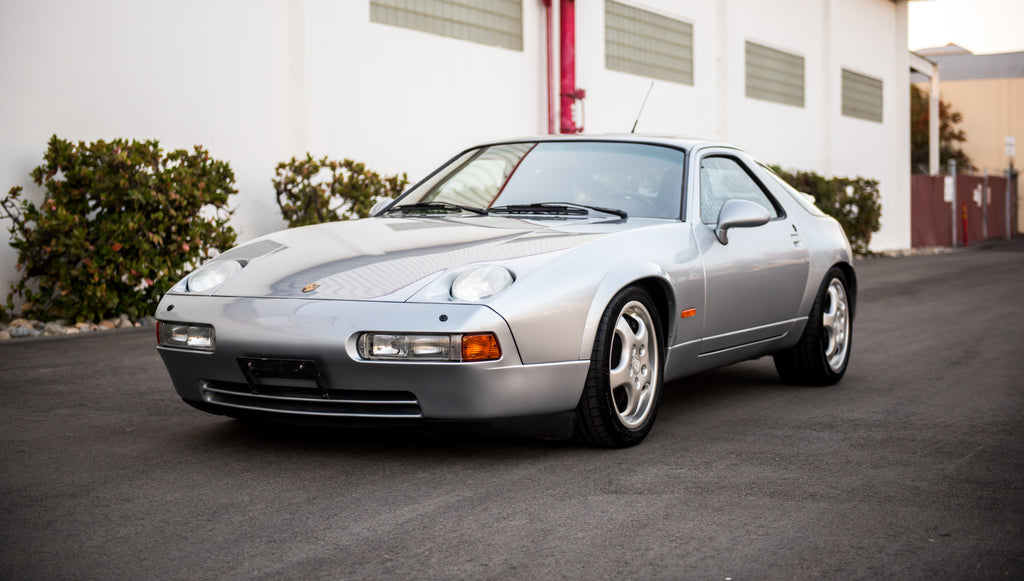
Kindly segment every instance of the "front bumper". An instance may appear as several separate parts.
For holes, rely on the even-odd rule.
[[[343,418],[482,420],[551,414],[571,410],[578,404],[590,362],[570,361],[523,366],[508,323],[490,308],[481,305],[388,303],[383,302],[250,298],[167,295],[158,307],[157,318],[163,321],[213,324],[216,330],[216,350],[210,353],[158,347],[179,396],[205,410],[237,415],[254,412],[296,417]],[[480,363],[368,361],[358,357],[356,340],[361,331],[425,333],[495,332],[503,349],[502,359]],[[260,379],[257,386],[243,366],[254,361],[271,369],[279,367],[288,371]],[[293,372],[301,365],[295,362],[312,362],[318,378]]]

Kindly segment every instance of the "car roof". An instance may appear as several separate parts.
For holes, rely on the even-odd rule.
[[[682,149],[686,151],[710,146],[737,149],[735,146],[710,140],[669,135],[624,133],[618,134],[611,133],[598,135],[582,134],[565,134],[530,136],[515,138],[494,140],[481,144],[482,146],[521,142],[598,141],[634,143],[664,145]]]

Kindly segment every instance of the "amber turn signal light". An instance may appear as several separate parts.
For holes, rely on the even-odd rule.
[[[462,340],[462,361],[485,361],[501,359],[501,350],[497,339],[494,334],[487,333],[485,334],[471,334],[463,335]]]

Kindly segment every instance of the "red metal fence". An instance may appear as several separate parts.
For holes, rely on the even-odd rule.
[[[1007,237],[1007,200],[1009,195],[1011,215],[1010,233],[1016,230],[1016,218],[1013,206],[1017,203],[1012,194],[1012,183],[1003,176],[956,176],[956,193],[955,240],[953,211],[946,176],[913,175],[911,186],[911,243],[913,247],[962,245],[987,240]]]

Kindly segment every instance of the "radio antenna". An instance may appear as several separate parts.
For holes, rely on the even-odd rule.
[[[637,116],[630,133],[634,134],[640,117],[642,113],[652,89],[654,85],[654,81],[652,81],[643,101],[643,102]]]

